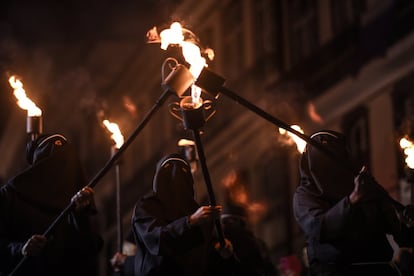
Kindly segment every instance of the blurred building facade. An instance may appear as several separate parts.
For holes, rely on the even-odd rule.
[[[350,137],[353,154],[364,161],[381,184],[398,200],[407,199],[400,186],[405,167],[402,153],[398,145],[398,139],[407,134],[414,138],[414,94],[411,90],[414,83],[414,5],[413,1],[373,0],[213,0],[203,1],[181,0],[170,12],[169,17],[153,23],[146,17],[147,31],[153,26],[166,29],[173,20],[179,21],[198,36],[202,45],[214,49],[215,57],[208,67],[226,79],[225,86],[275,117],[289,124],[298,124],[308,134],[320,129],[333,129],[343,132]],[[201,137],[214,190],[219,204],[225,201],[225,183],[234,171],[241,172],[246,192],[245,202],[260,208],[252,211],[251,225],[255,234],[266,243],[275,266],[282,256],[301,255],[304,239],[292,216],[292,195],[298,182],[298,150],[280,134],[277,127],[221,93],[213,105],[216,112],[203,128]],[[66,132],[79,147],[90,176],[100,168],[109,157],[111,143],[97,121],[106,115],[118,122],[126,137],[130,134],[154,105],[161,94],[161,66],[165,58],[176,55],[175,50],[163,51],[156,45],[149,45],[136,51],[132,45],[143,42],[143,35],[125,31],[125,26],[136,26],[141,21],[120,16],[111,22],[113,30],[129,33],[120,38],[105,37],[88,49],[79,50],[90,70],[99,71],[109,53],[119,53],[124,59],[101,75],[102,81],[99,87],[91,85],[93,81],[79,77],[81,68],[66,76],[69,83],[75,81],[79,84],[63,98],[70,104],[72,94],[80,95],[83,103],[72,115],[81,117],[75,123],[63,118],[47,128]],[[129,228],[132,211],[137,198],[150,190],[156,162],[163,154],[178,150],[177,143],[180,138],[193,138],[168,111],[168,104],[179,99],[171,97],[161,107],[122,157],[121,163],[123,225],[126,234]],[[114,207],[114,177],[110,172],[95,189],[106,246],[101,263],[102,275],[109,275],[108,260],[115,251],[116,229]],[[10,116],[2,134],[1,148],[7,147],[2,175],[7,176],[7,164],[15,163],[19,145],[12,127],[25,118],[17,113],[9,112],[15,115]],[[206,192],[202,172],[198,169],[195,173],[198,200],[205,200]],[[97,104],[95,93],[100,90],[104,99]],[[55,104],[48,114],[55,114],[57,100],[47,100]],[[77,125],[72,128],[62,128],[62,122]]]
[[[333,129],[343,132],[349,137],[354,156],[365,162],[379,182],[398,200],[404,201],[407,195],[403,193],[400,183],[405,177],[403,155],[398,143],[400,138],[408,134],[413,139],[413,94],[410,85],[413,81],[414,59],[412,49],[414,41],[413,3],[409,1],[326,1],[295,1],[248,0],[244,1],[206,1],[202,4],[184,0],[174,14],[181,19],[183,24],[195,32],[205,45],[214,49],[216,56],[209,68],[227,79],[224,85],[269,113],[287,123],[300,125],[308,135],[319,129]],[[205,126],[203,136],[210,173],[220,198],[222,180],[233,168],[244,171],[251,202],[262,202],[266,210],[254,222],[255,233],[265,241],[276,265],[281,256],[301,253],[303,237],[292,217],[291,198],[298,181],[297,163],[298,155],[294,146],[285,146],[276,127],[224,95],[220,95],[216,104],[217,113]]]

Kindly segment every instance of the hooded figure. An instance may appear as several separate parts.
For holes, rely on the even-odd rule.
[[[178,154],[170,154],[161,159],[158,163],[153,182],[153,193],[140,199],[136,205],[132,221],[137,243],[137,250],[135,268],[136,275],[206,275],[210,257],[214,247],[213,241],[214,219],[219,217],[220,213],[218,207],[206,206],[200,206],[195,200],[193,181],[190,164]],[[208,220],[199,223],[196,221],[198,216]]]
[[[34,141],[29,143],[27,147],[27,159],[31,166],[13,178],[5,185],[0,188],[0,275],[11,272],[22,258],[22,248],[31,235],[44,233],[53,222],[71,201],[72,197],[85,186],[85,180],[79,159],[73,147],[64,136],[57,134],[43,135]],[[89,218],[90,213],[85,211],[80,213],[70,212],[67,218],[58,223],[47,239],[47,243],[40,256],[30,257],[16,270],[16,275],[89,275],[93,272],[92,261],[101,247],[102,239],[92,231]]]
[[[307,252],[311,275],[396,275],[391,262],[393,255],[393,250],[387,239],[386,234],[391,234],[400,245],[414,243],[414,232],[399,222],[395,210],[385,196],[385,191],[370,175],[362,174],[355,178],[353,173],[324,153],[308,144],[300,162],[300,182],[294,195],[293,203],[295,217],[307,238]],[[333,131],[321,131],[312,135],[311,139],[317,142],[332,154],[335,158],[339,158],[343,161],[350,163],[351,161],[343,135]],[[356,194],[358,199],[354,201]]]

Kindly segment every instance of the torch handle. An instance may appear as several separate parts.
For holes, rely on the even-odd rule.
[[[209,202],[211,206],[215,206],[217,205],[216,200],[213,189],[210,176],[208,170],[202,144],[201,141],[200,135],[198,130],[193,130],[193,133],[197,151],[203,174],[206,186],[209,199]],[[224,247],[225,245],[225,239],[221,223],[219,219],[218,218],[215,222],[216,229],[219,241],[221,246]]]
[[[123,251],[123,230],[122,223],[121,206],[121,202],[120,175],[120,165],[116,164],[115,168],[116,178],[116,208],[117,228],[117,238],[118,252],[122,253]]]

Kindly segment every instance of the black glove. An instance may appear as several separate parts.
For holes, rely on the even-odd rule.
[[[383,187],[377,183],[373,176],[369,173],[365,166],[363,166],[359,173],[354,180],[354,189],[349,197],[351,204],[353,204],[370,201],[382,199],[386,197],[387,193]]]
[[[22,248],[21,252],[23,256],[36,256],[40,255],[47,242],[47,238],[45,236],[41,235],[33,235],[24,245]]]
[[[96,213],[96,208],[94,198],[94,193],[93,189],[87,186],[83,188],[77,193],[72,197],[71,201],[74,205],[74,210],[77,212],[85,212]]]

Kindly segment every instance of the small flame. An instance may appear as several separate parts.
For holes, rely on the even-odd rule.
[[[164,30],[160,33],[161,45],[161,49],[165,50],[167,49],[169,45],[180,45],[184,41],[184,37],[182,27],[180,23],[178,22],[174,22],[170,25],[170,29],[166,29]]]
[[[204,67],[208,66],[204,57],[202,57],[200,47],[195,44],[192,39],[188,40],[185,40],[185,33],[193,33],[183,28],[179,22],[173,22],[168,29],[162,30],[159,36],[161,44],[161,49],[166,50],[169,45],[176,45],[181,47],[184,58],[190,65],[189,70],[195,80],[197,79]],[[192,94],[193,102],[196,106],[200,101],[201,89],[192,84]],[[214,59],[214,54],[213,50],[209,48],[205,50],[210,60]],[[156,37],[154,33],[155,29],[151,30],[152,37]]]
[[[176,45],[182,48],[183,55],[185,60],[191,65],[189,70],[195,79],[198,77],[203,68],[207,66],[206,60],[202,57],[200,49],[197,45],[192,42],[185,39],[184,34],[186,30],[182,28],[181,24],[178,22],[173,22],[168,29],[161,31],[160,35],[161,45],[161,49],[166,50],[169,45]],[[209,53],[209,57],[214,57],[214,54]],[[209,49],[210,53],[213,50]]]
[[[297,149],[300,153],[303,153],[306,145],[306,142],[295,134],[287,131],[285,129],[281,128],[279,128],[279,132],[280,134],[289,136],[293,141],[294,142],[296,143]],[[304,132],[299,125],[292,125],[291,128],[292,128],[303,134],[304,134]]]
[[[115,147],[118,149],[122,146],[124,142],[124,138],[120,130],[118,125],[115,123],[113,123],[108,120],[103,120],[103,123],[112,134],[111,137],[115,143]]]
[[[14,96],[16,97],[18,106],[24,110],[27,110],[27,115],[30,117],[39,117],[43,114],[40,108],[36,106],[36,104],[26,96],[26,92],[23,88],[23,83],[14,76],[9,77],[9,82],[10,86],[14,89]]]
[[[399,143],[402,150],[403,149],[404,151],[405,156],[406,154],[405,162],[407,166],[411,169],[414,169],[414,143],[408,139],[404,137],[405,138],[401,138]]]
[[[178,142],[178,146],[194,146],[195,144],[196,143],[192,140],[186,139],[182,138],[184,139],[180,139]]]
[[[201,88],[195,85],[192,85],[191,88],[191,92],[193,107],[196,108],[201,102]]]

